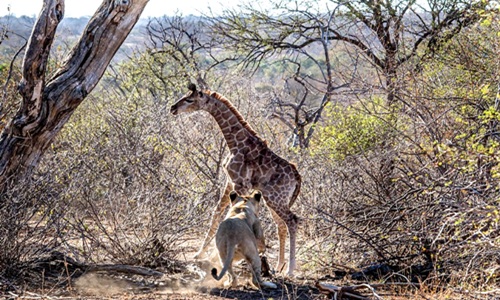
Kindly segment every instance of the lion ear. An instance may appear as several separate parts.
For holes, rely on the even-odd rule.
[[[262,196],[261,192],[257,192],[254,194],[254,198],[257,202],[261,202],[260,201],[262,197]]]
[[[238,194],[234,191],[231,191],[230,195],[229,196],[231,201],[233,201],[237,198]]]
[[[194,83],[190,83],[188,86],[188,89],[193,92],[196,92],[197,89],[195,84]]]

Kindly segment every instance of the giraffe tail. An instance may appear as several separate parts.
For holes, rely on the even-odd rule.
[[[289,203],[289,207],[291,207],[295,202],[300,192],[301,188],[302,181],[301,176],[299,173],[295,164],[291,164],[295,176],[296,182],[296,186]]]

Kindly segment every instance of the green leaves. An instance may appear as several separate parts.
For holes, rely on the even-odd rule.
[[[358,154],[369,151],[378,146],[382,141],[389,128],[376,112],[383,110],[383,99],[377,97],[367,100],[363,110],[363,105],[359,104],[347,107],[340,105],[327,105],[324,116],[326,120],[322,125],[318,126],[317,136],[311,146],[312,152],[326,152],[331,158],[339,160],[344,159],[346,156]]]

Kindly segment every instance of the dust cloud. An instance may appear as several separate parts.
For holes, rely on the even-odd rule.
[[[222,283],[215,280],[210,274],[210,271],[213,266],[220,268],[220,264],[211,259],[204,261],[199,261],[195,264],[188,264],[182,272],[178,274],[169,274],[159,278],[148,278],[140,276],[134,276],[120,275],[97,272],[87,273],[76,279],[73,286],[79,294],[91,296],[110,296],[127,293],[134,293],[177,294],[188,294],[208,290],[212,288],[222,287]]]

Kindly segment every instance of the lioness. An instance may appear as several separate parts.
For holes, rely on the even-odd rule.
[[[237,280],[232,268],[232,264],[233,260],[246,259],[252,273],[252,282],[255,287],[277,288],[274,283],[263,281],[261,275],[261,260],[259,256],[259,252],[265,252],[265,241],[260,222],[257,216],[261,197],[261,193],[256,193],[251,197],[243,197],[239,196],[234,191],[230,193],[231,207],[225,219],[219,226],[216,235],[216,246],[218,250],[220,260],[223,267],[219,276],[216,268],[212,268],[212,275],[216,280],[220,280],[225,274],[227,270],[229,274],[229,280],[225,283],[233,287],[237,286]]]

